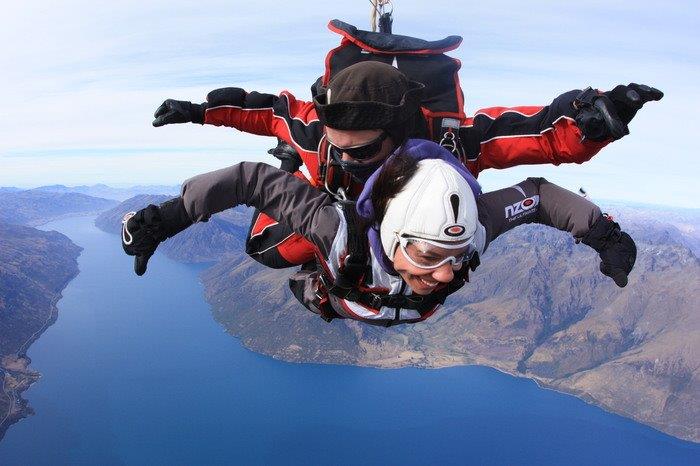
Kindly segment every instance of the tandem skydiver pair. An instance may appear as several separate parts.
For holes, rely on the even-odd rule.
[[[465,282],[491,240],[520,223],[539,222],[568,231],[601,254],[601,271],[623,287],[637,255],[633,240],[591,203],[542,179],[529,179],[515,186],[482,195],[474,176],[486,167],[501,168],[520,164],[582,162],[589,159],[610,141],[625,135],[629,121],[646,101],[661,99],[663,94],[654,88],[633,84],[605,93],[592,90],[566,92],[547,107],[498,108],[481,110],[472,118],[463,117],[461,93],[455,72],[448,73],[449,79],[428,80],[428,87],[385,62],[390,55],[408,70],[427,69],[412,62],[428,57],[443,65],[456,63],[442,53],[447,45],[414,40],[398,51],[387,38],[346,28],[343,41],[348,49],[362,44],[380,59],[349,64],[339,70],[328,69],[317,85],[313,103],[301,102],[284,91],[279,97],[229,88],[211,92],[205,104],[168,100],[157,110],[154,126],[187,121],[231,126],[259,134],[275,135],[295,148],[301,160],[294,163],[294,151],[279,151],[286,171],[259,164],[244,163],[187,180],[180,197],[139,211],[124,222],[123,245],[126,252],[136,256],[135,269],[141,275],[157,245],[193,223],[241,202],[258,208],[247,243],[250,255],[268,266],[279,267],[307,263],[291,280],[293,292],[305,306],[327,319],[346,316],[384,325],[423,320]],[[287,173],[296,170],[299,162],[305,163],[310,179]],[[455,103],[434,98],[451,88]],[[338,64],[334,57],[342,47],[332,50],[326,63]],[[379,40],[391,50],[383,54],[376,51]],[[434,50],[433,54],[418,54],[414,51]],[[431,138],[433,142],[411,138]]]

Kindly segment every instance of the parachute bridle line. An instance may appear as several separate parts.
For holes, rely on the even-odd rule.
[[[392,30],[393,16],[392,18],[393,10],[393,4],[391,0],[369,0],[372,5],[370,19],[370,23],[372,32],[377,32],[377,27],[380,33],[386,33],[391,34]]]

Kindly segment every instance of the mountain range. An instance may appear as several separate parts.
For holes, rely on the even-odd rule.
[[[639,250],[637,264],[627,287],[621,290],[599,272],[597,253],[563,233],[541,226],[518,227],[493,243],[466,288],[449,298],[444,308],[423,324],[382,329],[352,321],[334,321],[329,324],[302,308],[287,289],[286,279],[292,272],[265,269],[243,255],[227,258],[202,274],[206,295],[216,319],[251,349],[286,361],[349,364],[379,367],[441,367],[466,364],[488,365],[517,376],[532,378],[544,386],[570,393],[610,410],[690,441],[700,441],[700,315],[697,296],[700,291],[700,262],[686,239],[687,233],[668,223],[648,220],[649,212],[609,209],[636,240]]]
[[[43,186],[32,189],[32,191],[36,191],[62,193],[76,193],[120,201],[120,202],[140,194],[159,194],[173,196],[178,194],[180,189],[180,185],[144,185],[121,188],[113,187],[103,184],[89,185],[84,185],[68,187],[63,185],[58,184],[54,185]]]
[[[115,205],[117,201],[95,197],[73,192],[58,193],[45,191],[26,190],[24,191],[12,191],[0,192],[0,222],[5,223],[23,225],[38,225],[65,216],[100,212]]]

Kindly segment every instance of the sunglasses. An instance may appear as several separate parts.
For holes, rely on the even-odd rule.
[[[471,243],[457,245],[453,248],[447,247],[445,244],[423,239],[401,236],[397,235],[401,250],[409,263],[416,267],[424,269],[436,269],[449,262],[454,268],[472,260],[477,248]],[[457,254],[444,257],[444,249],[465,249]]]
[[[377,138],[365,144],[351,147],[342,147],[334,145],[330,140],[328,141],[332,152],[337,159],[341,159],[343,154],[345,154],[355,160],[364,160],[372,158],[380,151],[384,141],[388,136],[387,132],[382,132]]]

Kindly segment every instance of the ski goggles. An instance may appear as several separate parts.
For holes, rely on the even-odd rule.
[[[451,245],[444,243],[420,238],[401,236],[397,235],[397,239],[402,252],[409,263],[416,267],[424,269],[436,269],[449,262],[454,267],[460,266],[465,263],[469,263],[476,253],[476,248],[474,244],[470,242]],[[445,257],[451,250],[458,250],[458,252]]]
[[[384,141],[388,136],[387,132],[382,132],[377,138],[367,143],[358,146],[344,147],[337,146],[328,140],[329,145],[334,157],[337,160],[342,160],[342,155],[346,154],[354,160],[364,160],[372,158],[380,151]]]

